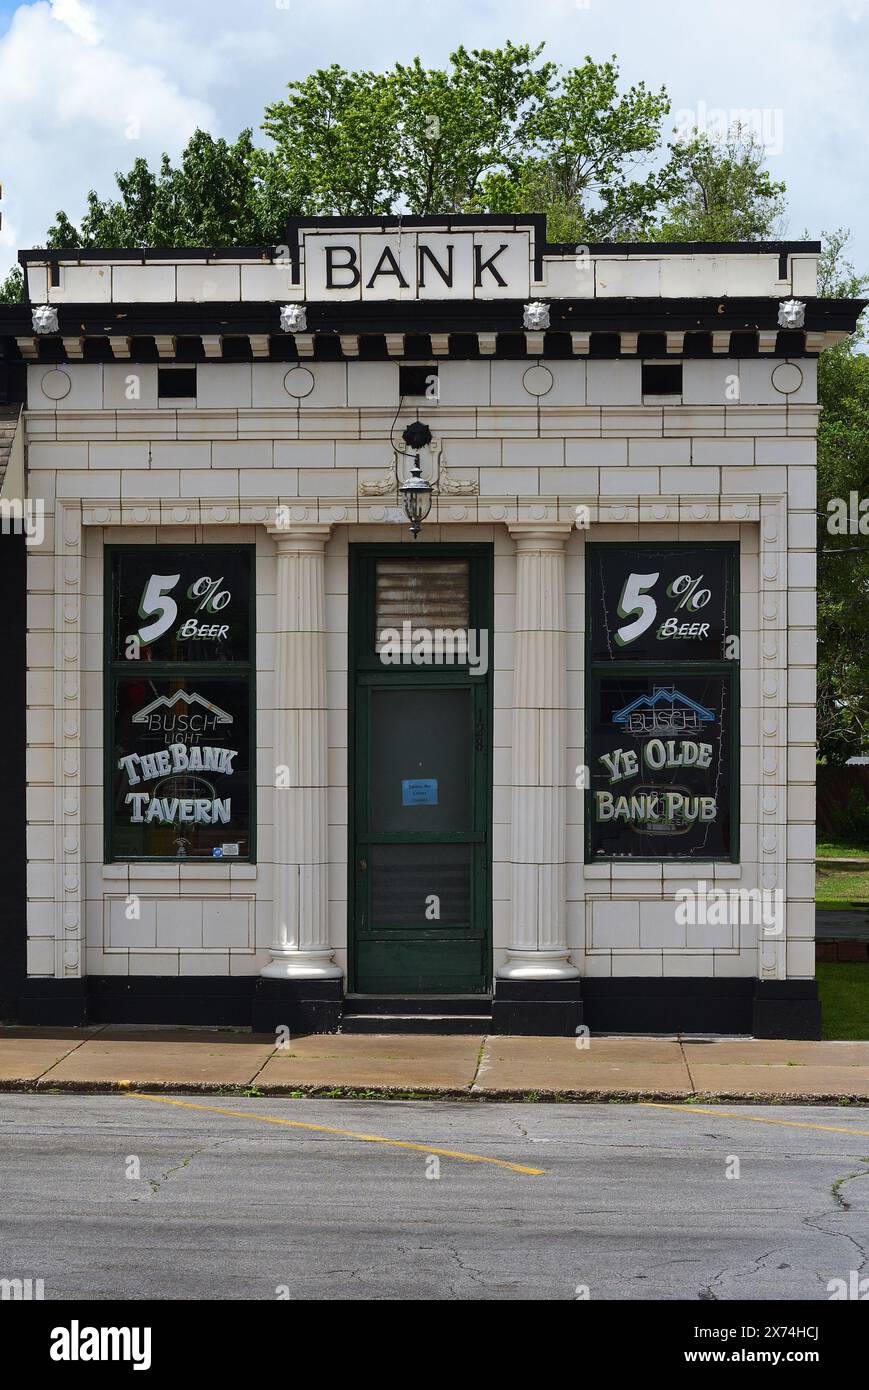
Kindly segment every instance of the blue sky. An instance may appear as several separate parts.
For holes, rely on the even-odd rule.
[[[748,113],[767,147],[770,173],[788,184],[789,212],[783,235],[794,237],[846,224],[854,234],[852,257],[860,268],[869,268],[869,188],[866,132],[869,126],[869,0],[669,0],[666,5],[639,0],[419,0],[408,6],[392,0],[85,0],[0,1],[0,179],[3,185],[0,273],[15,260],[17,249],[39,243],[58,208],[80,217],[88,188],[110,195],[115,169],[125,169],[140,154],[154,161],[164,149],[176,155],[197,124],[230,138],[246,125],[258,127],[265,104],[280,97],[286,82],[335,61],[347,66],[382,68],[418,54],[429,64],[443,64],[456,44],[493,47],[507,41],[546,41],[547,55],[566,65],[617,55],[624,81],[668,87],[676,125],[692,119],[717,126],[733,113]]]

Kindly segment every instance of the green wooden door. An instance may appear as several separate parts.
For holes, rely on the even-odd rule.
[[[491,801],[489,596],[491,591],[491,565],[487,547],[465,547],[463,551],[419,545],[408,555],[408,546],[354,550],[351,627],[353,734],[351,754],[350,896],[352,917],[351,988],[360,993],[482,993],[489,988],[491,947],[490,868]],[[423,616],[433,621],[440,611],[448,619],[467,582],[467,615],[475,632],[485,618],[488,645],[486,671],[474,675],[468,661],[439,661],[432,651],[426,661],[386,663],[377,649],[376,630],[386,568],[390,585],[418,633]],[[455,561],[444,587],[447,597],[431,598],[439,586],[442,562]]]

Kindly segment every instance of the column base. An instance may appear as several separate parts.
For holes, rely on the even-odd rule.
[[[568,960],[569,951],[524,951],[509,949],[507,961],[496,970],[496,978],[500,980],[516,980],[539,981],[579,979],[580,970]]]
[[[278,979],[261,977],[255,984],[252,1003],[251,1027],[254,1033],[275,1033],[280,1026],[288,1028],[291,1036],[302,1033],[335,1033],[340,1031],[343,1014],[344,997],[343,978],[311,979]]]
[[[492,1003],[493,1032],[497,1034],[527,1036],[575,1036],[577,1028],[583,1023],[582,983],[580,979],[527,980],[498,978],[495,982],[495,990]]]
[[[268,979],[291,980],[312,980],[343,979],[343,970],[333,961],[331,950],[310,951],[290,949],[284,951],[272,949],[272,961],[262,969],[261,976]]]

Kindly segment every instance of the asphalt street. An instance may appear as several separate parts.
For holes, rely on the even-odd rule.
[[[828,1281],[867,1274],[869,1238],[869,1109],[804,1107],[672,1108],[627,1105],[505,1104],[177,1097],[181,1104],[131,1096],[0,1096],[0,1278],[43,1278],[46,1299],[336,1299],[577,1300],[666,1299],[829,1300]]]

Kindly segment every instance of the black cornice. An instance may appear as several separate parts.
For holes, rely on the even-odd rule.
[[[593,298],[548,300],[552,332],[754,331],[778,329],[779,300],[771,297],[733,298]],[[45,338],[107,336],[281,334],[278,302],[229,302],[216,303],[57,304],[59,332]],[[395,302],[306,302],[308,334],[444,333],[465,334],[523,332],[521,299],[468,301],[442,300]],[[805,299],[805,330],[851,332],[868,301],[860,299]],[[0,305],[0,335],[33,337],[30,305]]]

